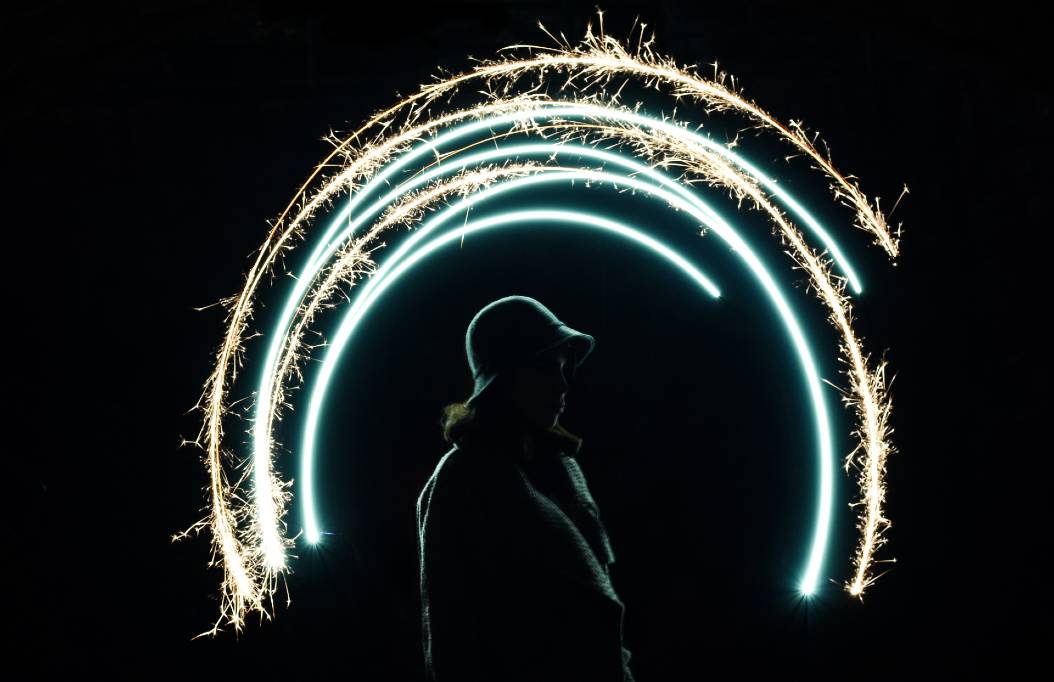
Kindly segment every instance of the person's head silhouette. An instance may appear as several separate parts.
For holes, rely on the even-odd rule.
[[[563,431],[558,423],[572,379],[578,367],[593,350],[595,339],[566,325],[545,306],[534,298],[516,295],[502,298],[487,304],[474,317],[468,326],[465,337],[466,356],[474,382],[474,392],[465,402],[448,406],[444,411],[444,437],[447,442],[458,442],[460,437],[481,414],[486,415],[485,421],[511,421],[539,431]]]

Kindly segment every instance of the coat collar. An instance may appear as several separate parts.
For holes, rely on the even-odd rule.
[[[577,510],[578,523],[563,509],[535,486],[522,465],[515,467],[537,519],[552,532],[545,534],[552,543],[546,550],[550,561],[569,577],[617,603],[622,604],[613,587],[606,564],[615,560],[606,531],[595,512],[595,503],[585,488],[577,486],[577,478],[581,473],[576,461],[569,457],[560,457],[556,465],[565,468],[570,493]]]
[[[570,457],[577,457],[582,443],[571,437],[555,431],[534,432],[532,449],[527,455],[528,460],[541,456],[558,456],[565,454]]]
[[[541,525],[551,531],[539,535],[547,545],[539,554],[571,579],[622,605],[612,585],[606,564],[615,561],[609,540],[575,457],[578,453],[580,442],[562,434],[550,431],[537,434],[533,459],[524,456],[495,457],[496,453],[510,447],[514,453],[522,452],[508,430],[499,429],[475,433],[465,444],[465,448],[486,454],[481,460],[496,463],[504,458],[512,467],[499,466],[494,472],[508,471],[519,484],[513,486],[529,502],[524,509],[535,519],[531,525]],[[563,472],[561,485],[584,515],[580,517],[581,528],[567,513],[536,487],[528,470],[535,470],[539,466],[546,468],[550,466]]]

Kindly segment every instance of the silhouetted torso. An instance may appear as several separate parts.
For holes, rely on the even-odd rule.
[[[480,438],[451,449],[441,459],[418,499],[418,514],[422,630],[427,672],[431,680],[550,680],[575,679],[625,682],[633,679],[628,667],[629,653],[622,645],[623,606],[614,590],[607,565],[615,560],[611,545],[583,475],[574,458],[575,443],[555,433],[539,434],[532,459],[525,458],[510,441],[495,437]]]

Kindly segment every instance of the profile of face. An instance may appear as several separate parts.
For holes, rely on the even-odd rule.
[[[557,422],[564,409],[573,359],[570,351],[565,347],[561,347],[536,358],[528,365],[518,367],[511,371],[506,387],[508,399],[512,406],[526,422],[540,430],[550,430]]]

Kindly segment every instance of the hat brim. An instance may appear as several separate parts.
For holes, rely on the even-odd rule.
[[[536,358],[556,349],[568,346],[573,350],[576,369],[592,351],[595,346],[595,338],[591,335],[580,332],[565,325],[561,325],[557,330],[559,339],[530,355],[529,359]]]

